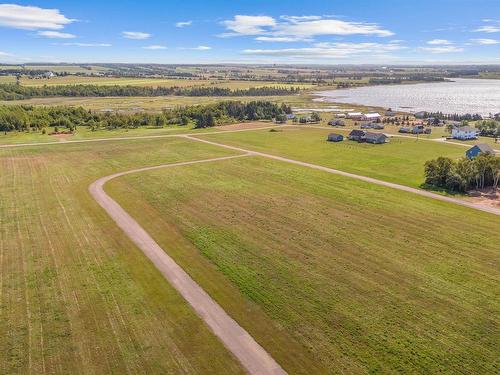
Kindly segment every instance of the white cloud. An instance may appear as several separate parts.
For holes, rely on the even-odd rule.
[[[64,46],[87,47],[110,47],[113,45],[106,43],[81,43],[73,42],[69,42],[67,43],[53,43],[53,45]]]
[[[383,37],[394,35],[391,31],[384,29],[373,23],[355,22],[346,21],[319,16],[281,16],[281,21],[277,21],[273,17],[265,16],[257,16],[237,15],[231,20],[222,21],[222,24],[227,28],[228,32],[220,35],[224,37],[244,35],[249,36],[257,35],[269,38],[291,38],[292,41],[309,39],[315,36],[328,35],[373,35]]]
[[[129,31],[125,31],[121,33],[124,38],[136,40],[142,40],[147,39],[151,37],[151,34],[145,32]]]
[[[233,20],[228,20],[221,22],[225,27],[233,33],[222,34],[222,36],[250,35],[258,35],[264,33],[266,27],[275,26],[277,21],[273,18],[268,16],[256,16],[240,15],[236,15]]]
[[[451,53],[463,52],[464,50],[463,48],[454,46],[442,46],[438,47],[420,47],[419,50],[432,53],[434,54]]]
[[[268,36],[260,36],[255,38],[256,41],[271,42],[289,42],[308,41],[312,41],[312,39],[308,38],[292,37],[288,37]]]
[[[481,38],[477,39],[471,39],[471,40],[474,44],[483,45],[493,45],[500,44],[500,40],[491,39],[485,38]]]
[[[36,29],[49,29],[53,30],[57,29],[61,29],[66,25],[75,21],[66,17],[57,9],[46,9],[34,6],[24,6],[13,4],[0,4],[0,26],[19,29],[35,30]]]
[[[167,49],[167,47],[162,45],[151,45],[143,47],[144,49],[155,50],[163,50]]]
[[[76,35],[68,33],[66,33],[55,31],[38,31],[37,34],[39,36],[47,38],[65,39],[69,39],[76,38]]]
[[[492,33],[500,32],[500,26],[488,25],[484,25],[486,26],[482,26],[474,30],[475,32],[479,32]]]
[[[181,28],[185,27],[190,26],[192,25],[192,21],[190,20],[188,21],[182,21],[175,23],[176,27]]]
[[[312,47],[298,48],[272,49],[248,49],[243,51],[243,54],[247,55],[270,56],[290,57],[299,58],[346,58],[359,55],[372,54],[380,55],[389,52],[407,48],[397,43],[380,44],[382,43],[352,43],[348,42],[338,43],[333,43],[323,42],[314,44]]]
[[[194,50],[203,51],[210,50],[213,48],[209,46],[199,45],[201,46],[198,46],[192,49]]]
[[[432,45],[450,45],[454,44],[450,41],[445,39],[435,39],[428,41],[427,44]]]
[[[14,56],[10,53],[8,53],[6,52],[0,51],[0,56],[8,57],[10,56]]]

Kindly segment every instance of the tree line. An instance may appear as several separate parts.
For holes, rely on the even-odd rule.
[[[244,121],[265,120],[271,120],[291,112],[291,107],[284,104],[280,105],[265,101],[253,101],[246,103],[238,101],[225,101],[214,104],[182,107],[165,110],[160,113],[103,113],[95,112],[79,107],[43,107],[23,105],[11,106],[0,106],[0,131],[4,132],[13,131],[44,131],[48,127],[54,127],[55,132],[61,129],[75,130],[79,126],[86,126],[93,130],[104,129],[150,127],[160,127],[172,125],[187,125],[191,124],[198,128],[202,128]]]
[[[482,153],[473,159],[463,158],[456,161],[446,157],[440,157],[436,159],[425,162],[425,185],[430,187],[444,189],[450,192],[464,192],[473,189],[481,189],[489,187],[497,188],[500,178],[500,158],[488,153]]]
[[[121,97],[144,96],[148,97],[161,96],[218,96],[222,97],[267,96],[277,96],[292,95],[298,93],[301,89],[293,87],[289,88],[285,87],[257,87],[245,89],[234,89],[204,86],[196,87],[157,87],[137,86],[127,85],[123,86],[117,85],[106,86],[98,85],[70,85],[31,87],[24,86],[16,84],[0,84],[0,100],[18,100],[42,97],[105,97],[116,96]]]
[[[484,136],[495,137],[500,137],[500,121],[494,120],[484,120],[482,121],[478,121],[475,125],[476,128],[480,130],[480,135]]]
[[[442,112],[424,112],[424,118],[433,118],[441,120],[462,121],[476,121],[481,120],[483,119],[481,115],[476,113],[477,114],[472,114],[468,113],[464,114],[446,114]]]

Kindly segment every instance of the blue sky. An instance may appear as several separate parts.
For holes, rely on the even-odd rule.
[[[391,64],[436,63],[500,63],[500,0],[429,0],[409,1],[395,0],[307,1],[291,0],[285,1],[213,1],[123,1],[103,0],[43,1],[33,0],[0,3],[0,62],[98,62],[185,63],[299,63],[338,64],[361,63]]]

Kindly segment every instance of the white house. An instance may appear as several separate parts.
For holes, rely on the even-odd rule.
[[[363,116],[363,113],[359,112],[349,112],[348,114],[347,112],[346,118],[350,119],[361,120]]]
[[[339,118],[346,118],[346,114],[342,113],[338,113],[334,115],[336,116],[334,117]]]
[[[55,77],[55,74],[53,72],[49,71],[50,72],[45,72],[43,75],[44,78],[51,78]]]
[[[362,120],[371,121],[376,121],[376,120],[381,118],[381,115],[378,113],[367,113],[362,115]]]
[[[477,137],[477,130],[468,126],[460,126],[462,127],[454,128],[452,130],[452,138],[461,140],[465,140],[476,139]]]

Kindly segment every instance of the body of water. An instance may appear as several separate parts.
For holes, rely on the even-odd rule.
[[[434,112],[440,111],[444,113],[478,113],[482,115],[500,112],[500,80],[476,79],[453,79],[453,82],[441,82],[401,85],[384,85],[317,92],[318,100],[339,103],[346,103],[382,107],[411,112],[423,111]]]

